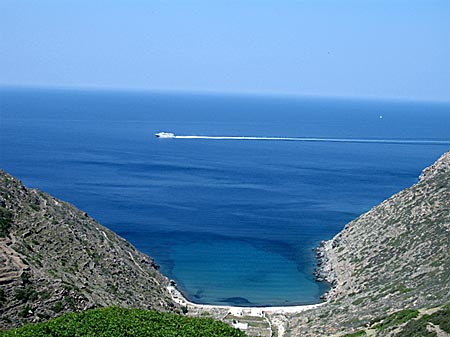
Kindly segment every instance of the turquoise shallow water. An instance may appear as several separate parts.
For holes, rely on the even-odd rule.
[[[306,303],[317,301],[317,288],[306,275],[298,272],[296,262],[276,252],[261,249],[248,243],[232,241],[218,241],[196,242],[184,246],[178,245],[174,250],[173,255],[177,262],[172,272],[181,280],[180,285],[185,292],[191,295],[193,299],[199,301],[203,298],[216,298],[219,302],[239,304],[258,304],[265,303],[269,297],[271,302],[288,304],[292,303],[291,297],[300,298]],[[286,287],[285,278],[293,279],[292,283],[296,282],[297,288],[294,295],[291,288]],[[195,255],[185,253],[187,251],[196,251]],[[199,255],[204,256],[200,261],[195,257]],[[212,280],[217,280],[212,287],[210,285]],[[230,266],[233,266],[233,272],[229,272]],[[197,270],[194,274],[192,269]]]
[[[0,91],[1,122],[0,127],[1,152],[0,165],[6,170],[22,179],[25,184],[42,189],[76,205],[153,257],[166,275],[174,279],[188,298],[199,303],[256,305],[315,304],[327,286],[314,281],[312,274],[315,264],[313,248],[322,240],[331,238],[349,221],[398,191],[416,182],[421,170],[450,148],[450,113],[447,105],[411,103],[223,96],[35,90],[4,89]],[[188,139],[157,139],[152,135],[160,130],[185,135],[344,138],[361,138],[373,140],[394,139],[397,143],[376,142],[372,143],[300,142]]]

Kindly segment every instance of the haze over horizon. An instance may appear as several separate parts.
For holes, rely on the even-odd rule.
[[[115,89],[128,90],[198,92],[365,98],[378,98],[450,102],[450,28],[450,2],[445,0],[421,1],[363,1],[350,0],[340,1],[322,0],[313,2],[288,0],[281,3],[272,1],[216,1],[212,3],[203,0],[183,1],[135,1],[131,3],[119,0],[105,4],[86,1],[24,0],[5,0],[0,3],[0,38],[3,46],[0,55],[0,86]]]

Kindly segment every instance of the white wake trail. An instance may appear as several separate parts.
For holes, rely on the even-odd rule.
[[[412,140],[390,139],[364,139],[360,138],[356,139],[350,138],[321,138],[299,137],[266,137],[244,136],[208,136],[186,135],[175,135],[170,138],[181,139],[197,139],[220,140],[249,140],[272,141],[291,141],[314,142],[328,142],[351,143],[377,143],[396,144],[400,144],[435,145],[446,145],[450,144],[450,141],[440,140]]]

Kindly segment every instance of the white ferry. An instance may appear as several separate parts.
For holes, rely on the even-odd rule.
[[[166,132],[158,132],[160,133],[156,133],[155,136],[159,138],[175,138],[175,134],[174,133]]]

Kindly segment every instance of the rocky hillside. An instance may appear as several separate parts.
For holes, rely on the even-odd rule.
[[[129,243],[95,221],[85,213],[66,203],[37,190],[24,187],[20,181],[0,170],[0,329],[18,326],[24,323],[44,320],[66,312],[102,306],[114,306],[141,308],[153,308],[164,311],[178,310],[165,289],[169,281],[157,271],[158,267],[151,258],[139,252]]]
[[[343,230],[331,240],[323,244],[318,253],[321,260],[318,275],[330,282],[333,286],[327,296],[329,303],[321,307],[290,318],[289,328],[293,336],[339,335],[340,332],[351,332],[354,328],[368,325],[374,318],[386,316],[402,309],[425,309],[440,306],[450,302],[450,152],[445,154],[434,164],[423,171],[418,183],[398,193],[345,226]],[[383,331],[382,336],[389,335],[387,331]]]

